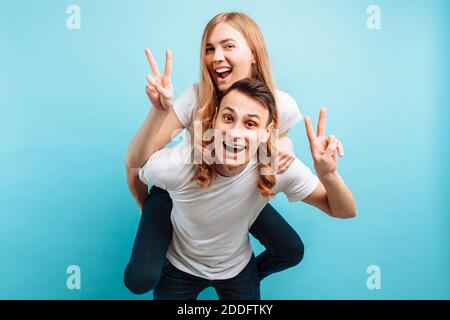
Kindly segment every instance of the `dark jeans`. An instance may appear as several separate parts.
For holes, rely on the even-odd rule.
[[[162,271],[162,275],[154,291],[154,300],[195,300],[198,296],[205,288],[210,287],[214,288],[220,300],[260,300],[260,281],[254,254],[244,269],[239,274],[232,278],[224,280],[210,280],[198,277],[182,271],[178,269],[167,260]]]
[[[125,286],[132,292],[136,294],[142,294],[154,289],[157,285],[166,261],[165,256],[172,237],[173,228],[170,220],[172,205],[172,200],[167,191],[153,186],[144,206],[132,251],[130,260],[125,270],[124,279]],[[301,238],[283,218],[271,205],[267,203],[251,227],[249,232],[267,249],[255,258],[260,281],[272,273],[278,272],[297,265],[303,259],[304,247]]]

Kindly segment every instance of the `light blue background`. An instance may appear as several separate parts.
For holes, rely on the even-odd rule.
[[[0,299],[152,299],[152,292],[141,297],[130,294],[123,284],[123,271],[129,257],[140,216],[126,185],[124,162],[127,145],[149,109],[149,102],[144,92],[145,76],[149,71],[143,49],[150,46],[162,68],[165,48],[172,48],[174,58],[173,79],[176,96],[198,79],[200,38],[205,24],[218,12],[233,10],[243,11],[255,19],[265,35],[277,85],[296,99],[304,115],[311,115],[316,124],[319,107],[328,107],[328,131],[343,140],[346,154],[339,164],[339,171],[354,192],[360,215],[354,220],[335,220],[302,203],[288,203],[284,196],[278,196],[273,204],[300,234],[306,246],[305,258],[299,266],[272,276],[262,282],[262,299],[450,299],[450,253],[448,196],[449,118],[449,27],[450,6],[448,1],[334,1],[110,1],[22,1],[2,0],[0,9]],[[312,163],[302,122],[290,131],[298,156],[308,164]],[[373,3],[381,7],[382,30],[368,30],[366,8]],[[81,7],[81,30],[68,30],[66,8],[73,3]],[[68,290],[66,268],[73,263],[81,267],[81,290]],[[368,265],[381,267],[381,290],[369,290],[366,285]],[[216,299],[215,291],[208,289],[199,296],[204,299]],[[254,243],[258,253],[262,247]]]

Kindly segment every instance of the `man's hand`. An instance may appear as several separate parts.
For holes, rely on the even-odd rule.
[[[157,65],[150,50],[145,48],[145,53],[153,73],[153,77],[148,74],[146,78],[148,83],[145,88],[148,97],[155,108],[162,111],[168,111],[173,105],[173,87],[171,81],[172,57],[171,51],[169,50],[166,51],[166,62],[164,71],[164,75],[160,75]]]
[[[319,177],[325,177],[336,173],[337,167],[336,150],[341,158],[344,156],[344,150],[340,141],[333,135],[325,136],[326,113],[326,109],[321,108],[320,113],[317,130],[317,135],[314,134],[313,128],[309,117],[305,117],[305,125],[315,169]]]

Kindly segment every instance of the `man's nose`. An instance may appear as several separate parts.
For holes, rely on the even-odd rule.
[[[229,138],[233,140],[235,142],[242,140],[242,139],[244,136],[244,130],[240,129],[238,125],[235,126],[235,127],[229,130],[227,130],[227,134]]]

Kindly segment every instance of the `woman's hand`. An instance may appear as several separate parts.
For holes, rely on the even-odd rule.
[[[142,215],[144,208],[145,202],[138,202],[137,204],[139,208],[139,213]]]
[[[317,131],[317,135],[314,134],[313,128],[309,117],[305,117],[305,125],[312,155],[315,169],[319,177],[324,177],[328,175],[336,173],[337,167],[336,150],[341,158],[344,156],[344,150],[341,142],[332,135],[325,136],[326,109],[322,108],[320,112]]]
[[[160,75],[157,65],[150,50],[145,48],[145,53],[153,73],[153,77],[148,74],[146,78],[148,83],[145,88],[148,97],[155,108],[159,110],[163,110],[168,111],[173,105],[173,88],[171,80],[172,57],[170,49],[166,51],[166,61],[165,65],[164,74]]]
[[[283,137],[279,139],[279,143],[278,147],[279,151],[278,168],[278,174],[282,173],[287,170],[292,163],[295,159],[295,156],[293,150],[293,145],[291,139],[287,137]]]

